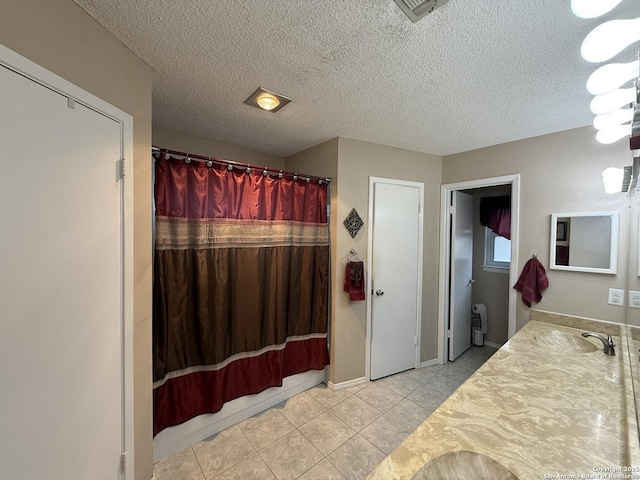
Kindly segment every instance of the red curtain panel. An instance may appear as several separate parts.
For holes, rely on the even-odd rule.
[[[283,378],[297,373],[324,368],[328,363],[327,345],[329,274],[329,235],[327,219],[327,183],[316,180],[296,179],[237,168],[230,170],[224,165],[156,159],[155,204],[156,208],[153,310],[154,435],[165,428],[182,423],[200,414],[218,412],[225,402],[275,386],[281,386]]]
[[[480,199],[480,221],[481,225],[488,227],[498,235],[510,239],[510,235],[511,217],[510,212],[511,200],[510,196],[501,196],[499,197],[485,197]]]

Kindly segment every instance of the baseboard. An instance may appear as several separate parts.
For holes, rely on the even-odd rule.
[[[484,341],[484,345],[487,346],[498,349],[499,349],[504,345],[494,343],[492,342]]]
[[[328,387],[334,390],[339,390],[366,383],[369,381],[364,377],[360,377],[355,379],[335,384],[332,382],[327,383]]]
[[[434,359],[428,360],[420,363],[418,367],[418,368],[422,368],[434,365],[439,365],[438,359],[436,358]]]
[[[159,433],[153,440],[153,450],[154,462],[159,461],[175,453],[214,435],[225,429],[272,407],[323,382],[325,373],[324,369],[306,372],[284,378],[282,387],[273,387],[255,395],[248,395],[226,403],[220,411],[214,414],[207,414],[196,417],[180,425],[168,428]]]

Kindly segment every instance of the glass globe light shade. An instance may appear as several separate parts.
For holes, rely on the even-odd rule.
[[[573,13],[578,17],[587,19],[596,18],[610,11],[618,5],[623,0],[602,0],[598,1],[590,0],[571,0],[571,8]]]
[[[590,104],[590,108],[591,112],[597,115],[608,114],[630,103],[634,103],[636,96],[636,90],[635,87],[614,90],[605,94],[598,95],[593,98]]]
[[[589,92],[594,95],[600,95],[615,90],[630,80],[638,77],[639,63],[637,60],[626,63],[614,63],[605,65],[597,69],[589,78],[586,85]]]
[[[634,112],[633,108],[628,108],[626,109],[621,109],[605,114],[597,115],[593,121],[593,126],[598,130],[607,130],[632,121]]]
[[[628,46],[636,41],[640,40],[640,18],[634,19],[613,20],[603,23],[591,31],[584,40],[581,47],[581,55],[587,61],[596,63],[606,61],[612,58]]]
[[[610,144],[614,143],[622,138],[626,136],[630,136],[631,132],[631,124],[626,124],[624,125],[619,125],[611,129],[603,130],[598,131],[596,135],[596,139],[599,143],[604,144]]]
[[[256,102],[259,106],[265,110],[272,110],[278,106],[280,102],[275,96],[268,94],[264,94],[259,96],[256,100]]]
[[[622,185],[624,174],[624,169],[614,167],[610,167],[602,171],[602,176],[604,188],[606,193],[610,194],[619,193],[622,191]]]

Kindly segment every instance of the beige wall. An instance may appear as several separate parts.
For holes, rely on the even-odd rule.
[[[143,480],[152,477],[151,318],[151,166],[149,150],[151,143],[151,68],[143,62],[74,3],[70,0],[0,0],[0,43],[133,116],[134,124],[134,292],[134,364],[135,478]]]
[[[437,295],[439,200],[439,189],[441,173],[441,157],[377,144],[340,137],[316,146],[286,159],[286,168],[317,175],[332,177],[331,216],[332,254],[332,311],[330,382],[339,383],[363,377],[365,373],[366,323],[366,302],[350,303],[342,290],[342,285],[345,265],[351,249],[355,249],[363,258],[371,255],[367,250],[367,222],[369,199],[369,176],[425,182],[425,208],[424,259],[421,361],[434,358],[437,354]],[[353,240],[342,223],[353,207],[366,223]]]
[[[163,128],[156,126],[152,126],[152,141],[154,146],[171,150],[175,150],[196,155],[210,156],[222,159],[279,169],[284,169],[284,158],[224,143],[211,140],[201,137],[186,134]]]
[[[435,358],[437,354],[437,316],[439,220],[440,183],[442,162],[438,156],[340,137],[338,141],[338,175],[339,181],[337,207],[334,212],[338,225],[332,233],[335,237],[337,261],[334,280],[339,286],[342,282],[345,264],[351,248],[355,249],[363,257],[371,255],[367,250],[367,228],[369,176],[424,182],[425,186],[424,213],[424,252],[421,361]],[[335,302],[335,332],[333,340],[336,360],[331,381],[337,383],[365,376],[365,337],[366,317],[365,302],[350,303],[344,293],[338,292]],[[353,207],[357,210],[366,224],[353,240],[341,223]]]
[[[518,272],[532,255],[536,254],[547,270],[550,286],[536,308],[551,311],[621,322],[625,320],[625,308],[607,305],[608,288],[625,288],[627,271],[628,232],[629,213],[625,194],[607,195],[602,186],[602,169],[611,166],[620,167],[631,164],[631,155],[626,142],[619,142],[613,145],[602,145],[596,142],[593,128],[586,127],[444,157],[442,184],[521,173],[521,192]],[[609,275],[549,270],[550,214],[556,212],[579,212],[616,210],[621,211],[621,227],[620,252],[617,275]],[[529,320],[529,311],[518,298],[517,315],[517,329]]]

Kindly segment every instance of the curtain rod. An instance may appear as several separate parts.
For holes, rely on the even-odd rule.
[[[270,167],[253,165],[234,161],[201,155],[192,154],[185,152],[152,146],[152,154],[167,154],[170,156],[179,156],[189,163],[189,161],[196,161],[206,163],[225,165],[231,167],[262,171],[275,173],[279,176],[289,176],[295,179],[299,178],[311,180],[312,179],[322,182],[330,183],[332,179],[330,178],[298,173]]]

